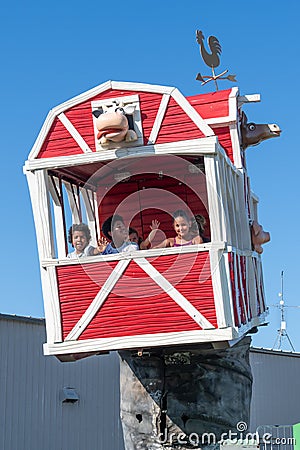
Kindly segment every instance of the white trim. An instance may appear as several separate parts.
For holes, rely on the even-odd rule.
[[[156,85],[148,84],[133,82],[126,82],[112,81],[111,84],[111,88],[117,90],[139,91],[144,92],[154,93],[167,94],[171,94],[175,87],[170,86]]]
[[[43,158],[25,161],[24,172],[29,171],[33,171],[46,168],[47,169],[65,167],[74,165],[89,164],[102,161],[109,161],[123,157],[140,155],[167,154],[197,155],[199,154],[216,154],[218,151],[223,152],[222,148],[218,143],[218,139],[215,135],[209,137],[190,140],[179,141],[161,144],[148,145],[146,146],[108,150],[101,152],[95,152],[70,156],[65,156],[49,158]],[[230,163],[234,171],[232,163],[230,162]]]
[[[54,257],[52,226],[52,220],[50,212],[49,202],[48,177],[46,171],[39,171],[35,173],[26,173],[31,199],[35,225],[39,257],[40,261]],[[58,342],[62,340],[61,334],[60,311],[55,267],[44,268],[40,267],[42,289],[43,293],[47,335],[47,341],[51,343]]]
[[[221,241],[226,240],[226,218],[224,213],[223,194],[220,188],[220,170],[218,170],[218,166],[219,162],[214,156],[208,155],[204,157],[207,190],[208,207],[210,220],[211,234],[211,241]],[[225,204],[226,207],[226,201]]]
[[[248,249],[252,252],[251,236],[251,232],[249,224],[249,219],[248,214],[244,192],[244,175],[242,171],[241,171],[240,175],[237,180],[237,200],[240,207],[240,221],[242,233],[240,247],[243,246],[243,249]]]
[[[66,248],[64,222],[64,212],[62,206],[61,201],[63,201],[63,194],[60,190],[60,184],[58,178],[53,176],[48,182],[49,186],[49,191],[51,195],[53,208],[53,212],[55,225],[56,236],[57,252],[58,259],[62,259],[66,257]],[[56,189],[56,191],[53,185],[54,182]],[[61,199],[57,196],[60,195]],[[59,192],[57,195],[57,191]]]
[[[218,188],[218,192],[221,199],[222,211],[223,216],[223,221],[222,238],[228,242],[232,243],[232,229],[230,225],[230,217],[229,210],[232,204],[229,198],[230,190],[228,194],[228,185],[227,178],[228,166],[226,163],[226,159],[220,155],[216,159],[216,183],[219,184]],[[230,172],[230,175],[233,176],[235,172]]]
[[[237,264],[237,260],[239,256],[235,253],[232,253],[233,257],[234,278],[234,285],[235,295],[233,298],[235,305],[238,318],[239,326],[242,326],[242,316],[240,307],[240,303],[239,299],[241,294],[239,290],[238,281],[237,271],[238,269]]]
[[[162,346],[168,346],[180,344],[199,343],[210,343],[220,341],[230,341],[239,337],[239,334],[236,328],[229,327],[221,330],[216,329],[193,331],[163,333],[116,337],[63,342],[58,344],[54,344],[48,343],[44,344],[44,355],[59,355],[73,353],[106,351],[133,348],[142,348]]]
[[[88,153],[93,151],[91,149],[88,145],[78,131],[64,113],[60,113],[57,117],[72,137],[77,143],[84,153]]]
[[[240,146],[240,144],[236,122],[234,124],[230,124],[229,127],[230,135],[232,146],[233,157],[234,163],[236,167],[242,169],[243,167],[241,155],[242,150]]]
[[[96,211],[97,213],[97,207],[95,204],[95,193],[93,190],[85,188],[80,188],[80,192],[82,197],[86,213],[87,219],[87,224],[90,230],[91,234],[91,243],[96,246],[97,239],[96,238],[96,227],[99,235],[99,232],[97,220],[95,213]],[[92,203],[95,208],[96,208],[94,212],[91,206]]]
[[[39,256],[40,261],[49,258],[53,258],[55,253],[54,252],[52,228],[52,220],[50,210],[50,203],[47,171],[42,170],[34,173],[26,172],[27,180],[29,188],[33,212]]]
[[[226,280],[227,274],[225,266],[225,255],[223,251],[213,251],[213,249],[210,253],[210,267],[212,282],[214,298],[214,302],[215,306],[218,328],[224,328],[228,326],[233,326],[233,323],[231,311],[228,310],[229,304],[231,300],[230,292],[228,289],[228,285]]]
[[[234,310],[233,299],[233,294],[232,290],[231,277],[229,263],[229,256],[230,252],[232,255],[232,249],[229,249],[229,245],[228,248],[228,252],[223,254],[224,262],[224,277],[225,277],[224,281],[226,284],[226,289],[228,294],[228,298],[229,302],[227,306],[225,303],[224,304],[225,309],[227,307],[227,313],[230,320],[228,324],[230,326],[236,327],[235,326]],[[248,258],[245,259],[248,260]]]
[[[65,111],[80,103],[82,103],[107,90],[111,89],[112,82],[110,80],[99,85],[72,98],[61,104],[56,106],[56,107],[51,110],[53,116],[58,116],[60,113]]]
[[[219,328],[223,328],[226,326],[226,322],[224,312],[224,304],[227,298],[223,301],[222,285],[221,274],[221,269],[220,265],[222,257],[222,252],[214,251],[210,251],[210,270],[212,282],[214,301],[215,307],[218,326]]]
[[[61,319],[60,302],[58,294],[58,289],[56,272],[55,267],[47,267],[47,273],[42,274],[44,269],[41,269],[41,274],[43,291],[44,305],[47,336],[47,342],[51,342],[53,343],[62,341],[62,328]]]
[[[50,130],[56,116],[53,112],[53,110],[50,110],[44,122],[36,140],[28,156],[28,160],[30,161],[35,159],[38,155],[45,140]]]
[[[231,118],[228,117],[230,116],[226,116],[224,117],[216,117],[205,119],[206,124],[208,125],[212,125],[214,128],[228,126],[231,124],[237,123],[236,122],[236,120]]]
[[[237,119],[237,98],[239,91],[238,87],[233,87],[228,97],[228,116],[216,117],[205,119],[205,122],[210,125],[223,126],[227,126],[231,124],[235,124]]]
[[[99,238],[101,234],[100,227],[99,214],[97,213],[98,211],[98,205],[97,192],[93,192],[94,209],[95,209],[96,228],[97,230],[98,236]]]
[[[80,214],[81,210],[80,193],[74,192],[73,189],[77,190],[78,186],[75,184],[69,182],[63,181],[66,191],[72,216],[72,223],[80,223],[81,221]]]
[[[220,156],[222,156],[225,161],[226,162],[229,167],[230,165],[231,170],[237,174],[237,175],[241,175],[241,173],[240,169],[236,168],[234,164],[233,164],[231,160],[226,153],[222,146],[219,144],[218,148],[218,152]]]
[[[260,102],[261,100],[260,94],[246,94],[242,96],[238,96],[237,99],[238,108],[239,108],[245,103],[256,102]]]
[[[243,324],[237,329],[240,337],[244,337],[246,333],[250,331],[252,328],[267,324],[266,323],[266,318],[268,314],[267,312],[263,312],[260,316],[257,316],[253,318],[253,319],[244,325]]]
[[[45,259],[41,261],[42,267],[57,266],[61,266],[83,264],[91,264],[95,262],[112,261],[120,260],[125,259],[132,258],[136,261],[138,258],[162,256],[187,253],[207,252],[211,250],[226,250],[226,242],[210,242],[206,243],[197,245],[193,245],[177,248],[179,247],[162,248],[156,249],[142,250],[131,252],[122,253],[107,255],[100,255],[91,257],[81,258],[80,261],[76,259],[65,258],[61,260],[55,259]]]
[[[149,84],[128,82],[118,81],[113,81],[109,80],[66,101],[58,105],[50,111],[56,116],[62,112],[73,107],[80,103],[87,101],[105,91],[110,89],[114,90],[127,91],[139,91],[153,93],[160,93],[162,94],[167,93],[171,94],[171,93],[175,88],[170,86],[154,85]]]
[[[231,89],[231,93],[229,95],[228,105],[229,109],[229,120],[233,120],[236,121],[237,117],[237,99],[239,94],[239,90],[238,87],[234,87]]]
[[[250,196],[254,199],[256,203],[259,203],[259,198],[256,193],[254,193],[251,189],[250,192]]]
[[[134,261],[162,290],[166,293],[200,326],[204,329],[216,328],[184,297],[157,269],[156,269],[144,258],[138,258],[133,260]]]
[[[209,126],[206,122],[189,102],[178,89],[174,89],[171,95],[178,104],[189,117],[206,137],[213,136],[215,135],[214,131]]]
[[[119,261],[117,265],[113,270],[90,305],[80,319],[73,328],[65,339],[65,341],[74,340],[78,339],[83,332],[89,324],[110,293],[117,282],[122,275],[129,264],[131,259]]]
[[[166,112],[170,97],[170,94],[163,94],[161,102],[154,122],[153,127],[151,131],[147,145],[154,144],[156,141],[162,122]]]
[[[92,111],[96,109],[101,106],[106,106],[107,109],[109,106],[113,106],[113,102],[117,101],[122,102],[125,104],[139,103],[139,95],[137,94],[131,94],[133,95],[121,96],[123,95],[119,96],[110,97],[102,99],[96,100],[91,101],[91,103]],[[104,107],[104,111],[106,110]]]
[[[251,296],[249,282],[249,267],[251,262],[252,264],[252,258],[250,258],[246,257],[245,260],[246,282],[246,288],[245,293],[246,297],[248,300],[248,317],[249,317],[253,316],[252,311],[251,300]]]
[[[82,211],[80,195],[80,189],[78,185],[73,183],[71,183],[68,181],[63,181],[66,191],[72,216],[72,223],[78,223],[82,222],[80,215],[82,216]],[[77,192],[78,187],[79,188],[79,192]]]
[[[258,258],[255,264],[253,260],[253,265],[255,274],[257,290],[258,294],[258,299],[260,306],[261,311],[264,311],[264,302],[263,293],[261,290],[261,281],[262,275],[260,258],[259,260]]]
[[[229,242],[239,248],[239,231],[237,225],[237,221],[239,220],[238,213],[240,213],[239,209],[239,205],[236,200],[235,191],[234,174],[228,174],[228,172],[224,166],[223,170],[225,177],[225,189],[224,193],[227,203],[228,208],[227,215],[227,226],[231,231],[231,236],[230,241],[228,237]]]

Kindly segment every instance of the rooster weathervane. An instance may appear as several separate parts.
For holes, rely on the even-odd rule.
[[[215,73],[215,68],[219,66],[220,62],[221,46],[218,39],[214,36],[210,36],[208,39],[208,45],[211,53],[207,52],[204,45],[204,36],[201,30],[196,30],[196,39],[200,47],[200,52],[202,57],[204,61],[207,66],[211,67],[212,71],[212,76],[202,76],[199,72],[197,75],[196,80],[201,81],[202,85],[206,84],[211,81],[215,81],[216,90],[218,90],[217,79],[226,79],[233,82],[236,82],[235,75],[228,75],[225,77],[224,75],[228,73],[228,69],[217,75]]]

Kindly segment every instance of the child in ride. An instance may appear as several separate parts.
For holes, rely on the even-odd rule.
[[[113,215],[104,221],[102,228],[102,231],[106,238],[111,241],[106,247],[102,253],[103,255],[110,254],[139,250],[138,244],[129,240],[128,228],[125,227],[124,221],[122,217],[118,215]]]
[[[200,244],[204,242],[199,234],[195,236],[191,229],[191,221],[188,216],[186,212],[182,210],[178,210],[173,213],[173,226],[176,233],[175,237],[165,239],[164,241],[154,247],[155,248],[174,247],[178,247],[190,245]]]
[[[72,244],[72,247],[74,247],[74,252],[68,253],[67,257],[72,259],[101,254],[106,247],[107,243],[106,239],[100,238],[97,244],[98,244],[96,248],[89,244],[91,238],[91,234],[88,226],[83,223],[73,224],[70,228],[68,232],[68,242]]]
[[[159,223],[156,219],[151,221],[152,222],[150,226],[151,231],[150,232],[145,240],[142,240],[137,231],[137,230],[131,227],[129,229],[129,239],[131,242],[135,242],[139,246],[140,250],[145,250],[149,248],[149,246],[151,246],[154,239],[157,231],[158,231],[160,225],[160,221]]]

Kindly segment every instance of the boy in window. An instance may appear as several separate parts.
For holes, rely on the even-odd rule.
[[[125,252],[139,250],[138,244],[129,240],[128,228],[125,227],[124,221],[122,217],[118,215],[114,215],[106,219],[102,227],[102,231],[106,238],[111,241],[106,247],[102,253],[103,255],[110,254],[120,253]]]

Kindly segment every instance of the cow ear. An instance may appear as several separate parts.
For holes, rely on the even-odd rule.
[[[126,117],[128,121],[128,126],[130,130],[134,130],[134,124],[133,115],[129,114],[130,115],[125,114]]]
[[[247,124],[248,120],[246,115],[243,110],[241,120],[241,125],[244,126]]]
[[[99,108],[93,111],[92,114],[97,118],[103,113],[103,109],[104,108],[100,107]]]
[[[134,113],[135,107],[134,105],[126,105],[124,108],[125,114],[129,114],[130,115]]]

